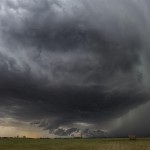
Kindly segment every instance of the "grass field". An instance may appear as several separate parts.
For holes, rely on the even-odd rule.
[[[138,139],[134,141],[126,139],[0,139],[0,150],[150,150],[150,139]]]

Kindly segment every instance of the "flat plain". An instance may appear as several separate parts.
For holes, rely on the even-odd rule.
[[[150,140],[149,138],[133,140],[130,140],[126,138],[106,138],[104,139],[0,139],[0,150],[150,150]]]

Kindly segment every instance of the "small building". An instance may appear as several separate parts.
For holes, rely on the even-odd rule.
[[[136,140],[136,136],[132,134],[131,134],[127,136],[129,137],[129,140]]]

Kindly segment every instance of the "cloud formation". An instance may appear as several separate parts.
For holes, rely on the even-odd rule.
[[[142,1],[138,0],[127,1],[119,0],[110,1],[98,0],[91,1],[77,0],[76,2],[65,0],[36,0],[32,1],[14,0],[2,0],[0,6],[0,111],[1,118],[10,117],[18,120],[29,121],[53,132],[62,130],[59,127],[67,127],[70,135],[70,129],[75,129],[78,122],[81,124],[77,126],[83,129],[87,128],[84,124],[92,124],[92,128],[98,128],[103,123],[122,116],[131,110],[149,101],[149,71],[147,67],[149,63],[147,58],[149,46],[147,38],[149,35],[149,31],[148,27],[149,23],[148,16],[150,12],[146,6],[150,3],[146,0]]]

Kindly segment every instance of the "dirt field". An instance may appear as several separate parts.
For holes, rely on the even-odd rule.
[[[127,139],[0,139],[0,150],[150,150],[150,139],[138,139],[134,141]]]

